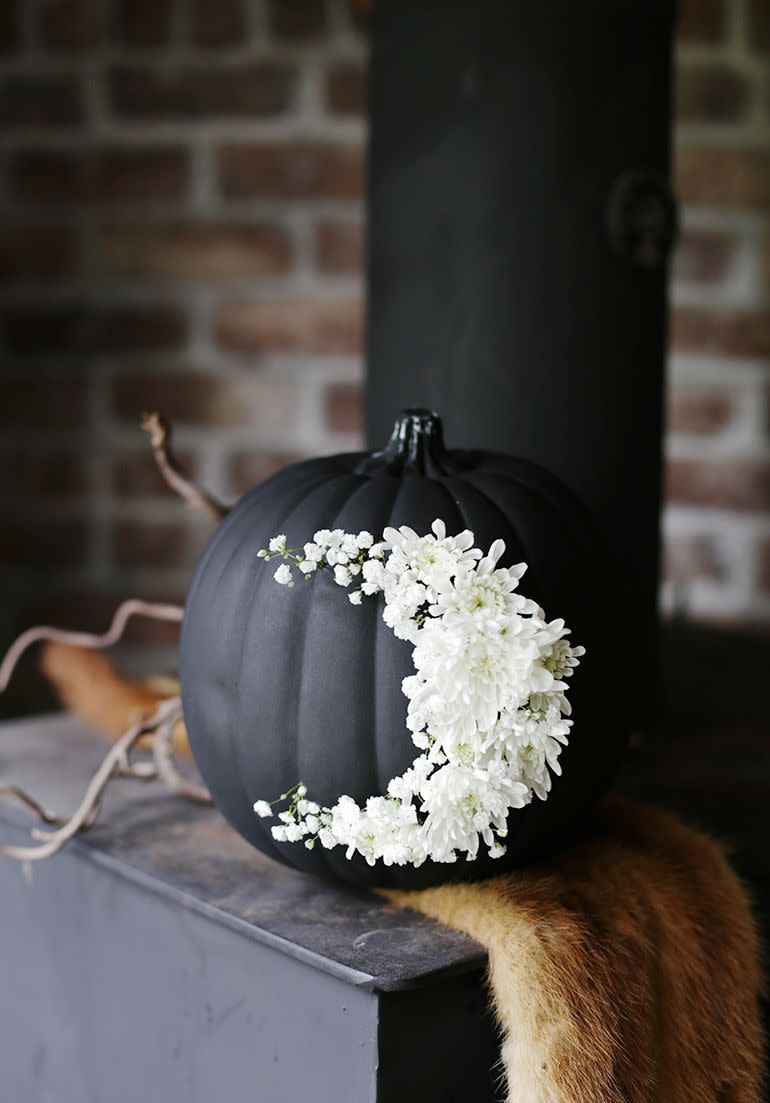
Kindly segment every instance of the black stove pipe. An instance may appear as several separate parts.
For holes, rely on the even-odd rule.
[[[643,724],[652,710],[655,679],[662,422],[668,257],[675,233],[675,206],[668,187],[673,3],[669,0],[541,0],[531,4],[520,0],[375,0],[371,21],[369,197],[367,438],[370,446],[379,446],[402,407],[427,406],[442,413],[448,445],[503,450],[544,463],[585,499],[607,534],[607,590],[595,597],[612,611],[620,646],[628,647],[632,724]]]

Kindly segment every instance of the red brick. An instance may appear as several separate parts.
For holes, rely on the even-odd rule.
[[[666,579],[677,582],[699,580],[713,582],[725,582],[728,572],[724,560],[713,539],[707,536],[681,537],[666,540],[664,547],[663,575]]]
[[[122,66],[112,70],[109,76],[109,95],[112,108],[120,117],[136,119],[190,119],[216,117],[261,117],[279,114],[289,106],[294,85],[294,74],[288,67],[266,62],[235,66]]]
[[[132,46],[160,46],[170,41],[173,17],[174,0],[118,0],[115,23],[115,38]]]
[[[166,500],[173,493],[162,478],[148,444],[144,450],[120,453],[111,448],[109,458],[111,487],[117,498],[157,498]],[[181,449],[175,446],[174,450],[176,458],[183,470],[188,474],[193,475],[195,471],[195,456],[189,449]]]
[[[229,462],[229,472],[230,480],[237,494],[244,494],[254,487],[285,467],[309,457],[305,454],[295,453],[271,453],[245,452],[233,454]]]
[[[327,388],[324,401],[325,420],[329,429],[336,432],[357,432],[361,430],[363,422],[363,394],[361,386],[356,384],[336,384]]]
[[[323,34],[327,26],[326,14],[324,0],[270,0],[270,25],[273,32],[278,37],[293,41],[306,40]]]
[[[241,425],[250,421],[250,411],[243,401],[241,391],[230,385],[226,377],[201,371],[172,371],[131,373],[119,376],[113,381],[113,408],[120,417],[137,423],[143,411],[158,410],[176,424],[213,425]]]
[[[31,500],[50,498],[59,501],[83,496],[87,490],[88,481],[86,459],[81,453],[59,450],[48,452],[36,445],[34,451],[28,448],[10,453],[3,451],[0,455],[0,462],[6,470],[12,471],[12,477],[0,481],[0,499],[15,500],[17,507],[20,503],[27,504]]]
[[[770,206],[770,150],[734,148],[697,148],[680,146],[676,152],[676,187],[680,199],[687,203],[727,207],[755,207],[764,208]]]
[[[3,537],[0,541],[0,566],[19,568],[57,568],[82,565],[85,561],[87,552],[87,533],[84,521],[55,519],[48,516],[41,516],[38,522],[4,519]]]
[[[676,113],[680,122],[731,122],[738,121],[745,117],[750,100],[750,88],[747,82],[736,70],[724,65],[681,65],[678,70],[676,84]]]
[[[16,3],[12,0],[6,0],[0,6],[0,54],[12,53],[19,45],[17,8]]]
[[[223,304],[218,313],[215,324],[216,338],[221,347],[233,351],[259,353],[282,352],[298,352],[346,355],[360,352],[362,341],[362,306],[359,300],[261,299],[254,301],[236,301]]]
[[[6,369],[0,376],[0,425],[9,430],[20,429],[82,429],[87,423],[88,412],[85,380],[82,373],[48,375],[30,371],[20,374],[10,372]]]
[[[10,187],[15,198],[31,202],[59,204],[64,203],[121,203],[180,198],[186,186],[188,171],[188,155],[181,150],[167,147],[137,149],[113,147],[101,150],[82,149],[77,151],[32,151],[20,153],[10,162]]]
[[[731,419],[733,411],[730,389],[715,387],[683,387],[670,390],[668,397],[667,425],[669,432],[704,435],[715,433],[723,429]]]
[[[82,50],[95,46],[102,40],[104,32],[103,7],[101,0],[43,0],[41,15],[41,30],[44,43],[51,48],[65,50]]]
[[[347,221],[329,219],[321,222],[316,227],[315,236],[318,265],[321,270],[333,274],[360,274],[363,268],[364,256],[364,225],[359,221]]]
[[[198,545],[189,527],[182,522],[126,521],[115,524],[113,535],[113,559],[121,567],[165,568],[186,566],[195,561]]]
[[[80,84],[75,76],[17,76],[4,78],[0,84],[0,125],[7,129],[70,126],[80,123],[83,119],[83,107]]]
[[[73,228],[38,225],[24,226],[17,224],[0,224],[0,282],[55,280],[74,273],[77,261],[77,238]]]
[[[211,279],[279,274],[288,271],[291,261],[290,241],[285,231],[276,225],[267,223],[228,223],[203,222],[171,225],[114,225],[101,228],[98,238],[102,270],[109,275],[132,278]]]
[[[333,65],[326,74],[324,99],[327,112],[336,115],[363,115],[367,108],[367,87],[366,70],[362,65],[352,62],[340,62]]]
[[[667,499],[671,503],[749,512],[760,512],[770,509],[770,461],[761,459],[751,460],[725,460],[718,461],[672,460],[667,467]]]
[[[287,199],[330,198],[359,198],[363,195],[364,173],[363,149],[358,146],[342,146],[309,141],[294,143],[226,144],[219,151],[218,166],[220,185],[224,196],[236,198],[258,197]]]
[[[677,7],[677,34],[680,41],[688,43],[713,43],[722,40],[726,33],[727,0],[679,0]]]
[[[7,307],[0,314],[0,324],[7,347],[12,353],[23,355],[41,355],[55,353],[61,355],[163,350],[173,349],[180,345],[185,335],[184,317],[176,307],[161,305],[142,306],[124,305],[108,306],[80,303],[79,304],[42,306],[37,305]]]
[[[678,351],[714,353],[740,357],[770,357],[770,314],[766,311],[717,310],[694,307],[678,307],[672,312],[671,341],[673,348]]]
[[[720,281],[728,274],[735,250],[735,239],[725,231],[692,229],[684,231],[674,255],[674,278],[690,282],[711,283]]]
[[[225,46],[240,43],[244,38],[246,30],[243,7],[243,0],[216,0],[216,4],[209,0],[192,0],[191,22],[193,40],[199,45],[211,47]]]
[[[748,10],[749,40],[752,47],[758,50],[765,51],[770,50],[770,7],[766,0],[748,0]]]

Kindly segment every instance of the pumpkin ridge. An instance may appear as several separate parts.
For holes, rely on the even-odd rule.
[[[356,480],[358,484],[351,493],[347,493],[335,511],[331,519],[323,523],[324,528],[334,529],[338,527],[338,519],[350,502],[366,484],[366,477],[356,474],[352,469],[345,478]],[[313,607],[312,602],[308,607],[303,625],[299,657],[299,665],[303,668],[305,660],[309,624],[313,614]],[[301,702],[298,697],[295,715],[295,725],[297,733],[297,744],[295,748],[295,755],[297,770],[297,781],[302,780],[299,747],[301,736],[302,726],[299,722],[301,707]],[[314,533],[308,532],[307,541],[311,540]],[[315,580],[311,580],[307,585],[313,585]],[[303,505],[307,509],[307,499]],[[350,609],[355,615],[355,610]]]
[[[537,569],[532,566],[532,556],[528,547],[528,543],[522,536],[519,526],[514,524],[509,518],[508,511],[494,498],[482,489],[470,475],[461,480],[489,507],[501,518],[510,537],[510,543],[506,541],[506,551],[517,553],[512,557],[515,562],[521,553],[520,561],[527,563],[527,575],[529,580],[533,582],[535,589],[539,590],[543,580],[539,578]],[[508,483],[520,488],[526,486],[519,479],[500,476]],[[504,531],[499,534],[502,539],[507,535]]]
[[[513,534],[524,556],[523,561],[528,565],[526,578],[532,585],[532,594],[528,593],[526,580],[522,589],[526,596],[539,600],[537,594],[544,594],[547,589],[547,580],[543,578],[537,565],[537,558],[532,549],[531,534],[523,532],[520,523],[514,528],[509,522],[509,529]],[[516,492],[547,506],[549,512],[554,513],[554,504],[549,498],[519,479],[498,474],[479,472],[480,477],[498,479],[516,488]],[[476,478],[467,478],[468,484],[502,515],[507,518],[507,511],[489,491],[478,484]]]
[[[228,715],[226,742],[228,753],[230,784],[235,786],[244,796],[244,807],[249,808],[250,804],[239,770],[235,768],[238,762],[238,757],[234,747],[235,714],[231,711]],[[214,592],[221,586],[246,542],[254,537],[248,526],[242,537],[236,542],[219,570],[215,581],[208,582]],[[327,483],[330,475],[325,470],[323,475],[310,480],[310,488],[303,482],[295,490],[296,495],[287,511],[281,513],[281,519],[274,522],[280,526],[314,489]],[[263,507],[258,493],[254,493],[236,519],[241,523]],[[243,643],[248,626],[249,616],[245,611],[240,639],[238,680],[240,684],[244,656]],[[254,577],[247,575],[245,589],[254,597],[257,586],[262,579],[262,572],[257,571],[256,548]],[[278,849],[269,832],[258,820],[255,826],[260,835],[267,839],[269,852],[277,857]],[[212,538],[212,542],[221,533],[220,542],[227,536],[226,519]],[[202,581],[206,572],[206,562],[195,579]],[[250,607],[242,599],[237,605],[247,611]],[[262,485],[255,490],[260,490]]]
[[[300,509],[303,514],[309,512],[309,503],[312,496],[322,490],[328,492],[339,483],[343,484],[339,490],[344,494],[343,504],[335,509],[335,517],[347,501],[350,480],[358,478],[349,470],[327,478],[301,497],[283,517],[279,527],[284,529]],[[295,701],[293,718],[294,742],[286,757],[292,759],[293,771],[289,785],[301,780],[299,745],[301,738],[299,719],[302,696],[298,694]],[[326,863],[326,854],[307,852],[304,848],[300,855],[295,849],[288,852],[289,862],[297,868],[318,872]],[[308,626],[313,610],[313,604],[311,600],[303,614],[298,646],[298,666],[301,670],[305,660]],[[260,577],[257,585],[274,585],[270,571],[259,572]],[[236,744],[235,759],[239,780],[244,779],[245,771],[241,769]],[[285,862],[287,856],[270,836],[271,845]],[[244,789],[247,805],[250,809],[253,800],[262,794],[251,795]],[[241,657],[241,671],[246,651],[242,646],[239,653]],[[239,712],[239,723],[235,725],[236,729],[241,726],[242,717]],[[286,730],[292,730],[292,724],[287,721]],[[239,710],[243,704],[243,698],[239,696]],[[312,539],[313,532],[308,532],[307,539]],[[253,603],[250,607],[252,615],[255,607]]]

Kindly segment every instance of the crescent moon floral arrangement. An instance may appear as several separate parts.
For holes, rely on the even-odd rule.
[[[352,605],[379,594],[384,596],[383,619],[398,638],[412,643],[415,674],[405,678],[401,688],[408,701],[406,724],[418,753],[406,772],[390,781],[386,795],[371,795],[362,806],[344,794],[333,807],[320,807],[301,782],[275,800],[257,800],[253,809],[261,817],[278,816],[271,833],[277,841],[346,848],[347,859],[358,851],[371,866],[379,860],[388,865],[455,862],[462,853],[473,862],[482,840],[492,858],[504,855],[508,812],[548,796],[571,725],[567,681],[585,648],[570,645],[564,620],[547,621],[543,609],[516,591],[527,565],[496,566],[506,549],[503,540],[496,540],[484,556],[469,530],[447,537],[445,523],[437,518],[430,534],[420,536],[409,527],[385,528],[379,543],[370,533],[321,530],[301,549],[287,547],[285,535],[277,535],[257,555],[264,560],[281,559],[273,578],[288,589],[295,585],[295,570],[308,579],[320,569],[332,571],[335,583],[346,588],[361,583],[347,594]]]

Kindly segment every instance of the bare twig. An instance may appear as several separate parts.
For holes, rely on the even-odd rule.
[[[143,781],[160,779],[171,792],[201,804],[212,804],[211,798],[205,788],[188,781],[178,770],[173,759],[173,736],[175,727],[182,722],[181,700],[178,694],[160,702],[152,713],[129,727],[113,745],[89,783],[82,801],[73,815],[66,821],[42,806],[36,799],[14,784],[0,785],[0,796],[8,796],[26,805],[45,823],[57,827],[52,831],[33,828],[30,835],[39,842],[37,846],[16,846],[0,844],[0,855],[23,861],[41,860],[55,854],[74,836],[90,827],[98,816],[103,793],[112,777],[126,777]],[[130,617],[136,615],[174,622],[182,621],[183,610],[179,606],[148,603],[132,599],[119,607],[107,632],[101,635],[66,631],[48,627],[30,629],[16,640],[0,665],[0,692],[5,689],[20,658],[27,648],[40,640],[50,640],[87,648],[104,649],[119,640]],[[131,754],[145,736],[153,736],[151,761],[131,762]]]
[[[148,433],[156,463],[165,481],[186,503],[190,507],[207,513],[219,522],[228,514],[228,507],[197,486],[182,474],[171,447],[171,427],[169,422],[157,412],[142,414],[141,426]]]
[[[21,635],[11,647],[0,665],[0,693],[5,690],[15,667],[24,652],[33,644],[45,640],[50,640],[69,644],[75,646],[103,649],[109,647],[119,640],[129,619],[133,616],[143,616],[164,621],[181,622],[183,614],[182,606],[150,603],[132,599],[120,605],[107,632],[102,635],[63,630],[47,626],[32,628]]]
[[[54,825],[60,825],[64,822],[55,813],[45,808],[25,791],[17,786],[10,784],[0,785],[0,796],[8,796],[17,800],[32,810],[40,819],[43,823]]]
[[[181,701],[177,712],[167,717],[165,721],[158,726],[152,742],[153,761],[158,775],[170,790],[188,799],[204,805],[210,805],[214,802],[206,789],[187,780],[178,770],[173,755],[173,742],[174,728],[182,719]]]
[[[33,837],[42,841],[36,846],[26,846],[0,845],[0,854],[22,861],[42,860],[55,854],[74,836],[93,823],[104,791],[111,779],[126,769],[131,751],[143,736],[154,733],[171,717],[178,718],[180,714],[180,702],[178,698],[171,698],[161,703],[153,715],[129,728],[108,752],[88,786],[82,801],[70,819],[55,831],[32,830]],[[129,766],[131,776],[147,780],[158,775],[156,770],[138,773]]]

